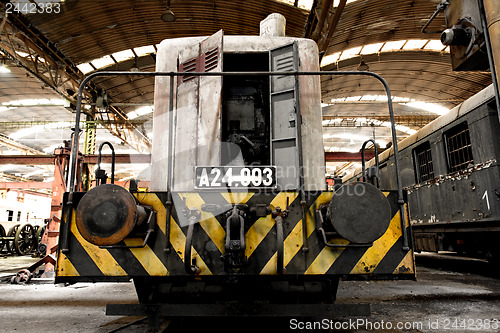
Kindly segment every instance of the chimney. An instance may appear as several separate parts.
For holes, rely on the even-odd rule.
[[[265,37],[285,37],[285,32],[286,20],[284,16],[278,13],[273,13],[260,22],[260,36]]]

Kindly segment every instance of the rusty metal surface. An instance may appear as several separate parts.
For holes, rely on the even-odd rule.
[[[80,201],[77,207],[76,218],[76,224],[81,234],[85,239],[93,244],[100,245],[113,245],[121,241],[131,232],[135,225],[136,221],[136,205],[134,197],[125,189],[116,185],[110,184],[106,184],[97,187],[88,192]]]

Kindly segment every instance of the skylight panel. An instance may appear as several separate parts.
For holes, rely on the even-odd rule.
[[[19,56],[24,57],[28,57],[29,55],[28,53],[20,51],[15,51]]]
[[[449,110],[449,109],[441,105],[440,105],[433,103],[421,102],[417,101],[413,101],[411,102],[406,103],[402,103],[400,104],[406,105],[410,107],[419,109],[423,110],[440,115],[446,114]]]
[[[346,97],[342,97],[338,98],[334,98],[329,101],[332,103],[345,101],[346,99]]]
[[[130,111],[132,112],[127,113],[127,116],[129,120],[135,119],[136,118],[140,116],[134,111]]]
[[[337,52],[330,55],[327,55],[322,58],[321,64],[320,66],[322,67],[333,63],[339,60],[339,58],[341,54],[341,52]]]
[[[360,100],[363,101],[375,101],[377,99],[378,95],[363,95]]]
[[[337,7],[339,5],[340,1],[341,0],[334,0],[334,7]],[[347,4],[354,2],[359,0],[347,0],[346,4]]]
[[[430,40],[424,48],[424,50],[441,51],[443,51],[446,47],[446,46],[442,44],[440,40]]]
[[[371,54],[378,53],[384,44],[383,42],[381,43],[369,44],[364,46],[360,52],[361,55]]]
[[[428,41],[429,40],[408,40],[404,46],[403,49],[405,50],[409,50],[422,49],[424,46]]]
[[[141,56],[149,55],[151,53],[155,53],[156,51],[153,45],[147,45],[149,46],[144,46],[136,48],[134,48],[134,52],[140,57]]]
[[[394,96],[392,99],[393,102],[402,103],[410,102],[411,100],[410,98],[406,97],[404,97]]]
[[[90,63],[83,63],[76,66],[83,74],[91,73],[90,72],[94,71],[94,69]]]
[[[386,42],[381,51],[384,52],[396,50],[400,50],[402,46],[406,43],[406,40],[400,40],[398,41]]]
[[[306,10],[310,10],[312,8],[313,0],[299,0],[297,5],[298,7]],[[278,0],[279,2],[287,4],[291,6],[294,6],[295,2],[295,0]],[[339,5],[340,1],[341,0],[334,0],[333,5],[333,7],[337,7]],[[359,1],[357,0],[348,0],[347,3],[348,4],[352,2]]]
[[[130,49],[128,49],[123,51],[117,52],[112,54],[113,58],[118,62],[124,61],[135,57],[133,51]]]
[[[354,57],[354,56],[359,55],[359,53],[361,50],[362,46],[358,46],[360,47],[356,47],[343,51],[339,59],[340,60],[341,60]]]
[[[98,69],[103,68],[115,63],[113,59],[108,55],[98,59],[92,60],[91,64],[96,68]]]
[[[140,116],[154,112],[153,111],[153,107],[151,106],[146,106],[139,108],[135,110],[136,114],[139,116]]]
[[[385,52],[404,50],[417,50],[422,49],[427,51],[432,50],[443,52],[449,52],[449,48],[441,44],[440,40],[403,40],[381,43],[370,44],[345,50],[343,51],[324,56],[321,62],[321,67],[343,60],[355,57],[359,55],[376,54],[374,53]]]

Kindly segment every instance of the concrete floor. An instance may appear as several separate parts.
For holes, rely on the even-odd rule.
[[[421,255],[417,257],[418,269],[418,281],[344,281],[339,285],[337,303],[371,303],[372,316],[364,318],[325,318],[317,323],[290,319],[275,321],[270,326],[269,322],[255,320],[244,325],[254,331],[271,329],[278,332],[289,330],[300,331],[315,331],[306,329],[315,326],[324,332],[500,332],[500,279],[491,276],[487,263],[479,261],[468,261],[460,259],[444,259],[431,255]],[[133,285],[129,283],[78,284],[67,286],[44,284],[12,285],[6,282],[8,271],[15,271],[19,267],[26,267],[36,260],[28,257],[0,257],[0,332],[107,332],[137,318],[105,317],[105,305],[109,303],[137,303]],[[206,331],[213,325],[213,330],[220,328],[220,321],[210,322],[193,320],[171,327],[175,332]],[[127,331],[136,332],[140,330],[136,327]]]

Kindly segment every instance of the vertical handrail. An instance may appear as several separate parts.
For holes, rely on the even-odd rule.
[[[100,169],[102,154],[102,149],[104,145],[105,145],[109,146],[112,152],[111,172],[111,184],[114,184],[115,164],[115,152],[114,148],[110,142],[106,141],[102,143],[101,143],[98,149],[97,165],[98,169]]]
[[[377,170],[379,170],[379,163],[378,148],[375,141],[376,140],[370,139],[364,142],[361,149],[362,161],[362,176],[364,181],[366,182],[367,178],[366,170],[365,165],[365,153],[366,145],[370,142],[374,145],[375,155],[375,162]],[[377,187],[380,187],[380,184],[378,174],[377,177]]]

